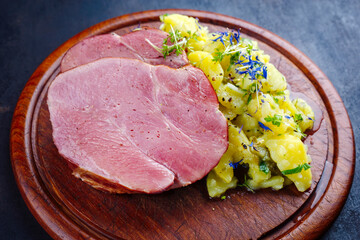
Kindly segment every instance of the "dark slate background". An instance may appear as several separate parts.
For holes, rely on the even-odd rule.
[[[22,199],[16,185],[11,168],[9,153],[9,132],[13,111],[20,93],[26,82],[37,67],[49,54],[65,41],[79,32],[101,21],[123,14],[144,10],[166,8],[185,8],[205,10],[229,15],[243,19],[265,28],[284,38],[294,45],[312,59],[329,78],[340,94],[348,111],[353,126],[355,138],[359,142],[360,126],[359,121],[360,115],[359,110],[360,46],[360,0],[343,1],[339,0],[333,1],[284,1],[276,0],[250,1],[179,0],[175,1],[165,0],[154,1],[148,0],[117,1],[113,0],[99,1],[68,1],[64,0],[52,1],[47,0],[27,1],[8,1],[0,0],[0,104],[0,149],[1,153],[0,170],[0,239],[51,239],[33,217]],[[357,163],[353,186],[345,206],[338,218],[321,239],[360,239],[360,188],[359,179],[360,167]],[[359,156],[360,144],[356,144],[356,151]]]

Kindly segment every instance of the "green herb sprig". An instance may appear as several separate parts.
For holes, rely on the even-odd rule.
[[[186,38],[182,38],[180,31],[172,29],[171,27],[172,31],[169,34],[169,38],[165,38],[163,42],[162,49],[162,53],[165,59],[171,52],[173,52],[175,49],[175,54],[178,55],[182,53],[185,49],[187,43],[187,39]],[[168,45],[169,41],[174,44],[172,45]]]
[[[298,166],[295,168],[282,171],[283,176],[284,175],[287,175],[299,173],[303,170],[305,171],[306,170],[311,168],[311,166],[307,163],[303,163],[305,164],[302,164]]]
[[[265,172],[263,173],[268,174],[270,170],[267,165],[265,161],[264,160],[260,160],[259,167],[260,171]]]
[[[273,114],[275,115],[272,117],[269,115],[263,119],[267,122],[271,122],[274,125],[279,127],[281,124],[282,120],[282,116],[277,114]]]
[[[301,114],[295,114],[294,116],[294,120],[297,122],[299,122],[303,121],[303,118]]]
[[[244,183],[242,184],[238,184],[239,187],[245,187],[250,191],[253,193],[255,193],[255,191],[248,185],[248,181],[246,175],[244,177]]]
[[[302,138],[303,139],[307,137],[307,134],[303,133],[299,125],[297,123],[295,129],[296,132],[300,133],[300,134]]]
[[[186,37],[182,37],[180,31],[176,30],[174,30],[171,25],[171,32],[169,32],[169,38],[165,38],[162,45],[162,49],[153,44],[150,40],[146,39],[144,40],[146,41],[155,49],[163,55],[164,59],[174,51],[176,55],[180,55],[186,48],[187,46],[188,40]],[[169,41],[174,44],[168,46],[169,42]]]

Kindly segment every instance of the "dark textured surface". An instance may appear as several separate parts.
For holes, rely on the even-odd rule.
[[[0,239],[51,239],[36,221],[28,210],[17,189],[11,168],[9,153],[9,132],[13,110],[18,98],[27,80],[42,61],[62,43],[80,31],[101,21],[123,14],[150,9],[169,8],[187,8],[211,11],[238,17],[263,27],[277,34],[290,42],[312,59],[330,79],[338,91],[343,100],[352,121],[356,142],[359,142],[360,131],[359,116],[359,97],[360,91],[359,84],[360,72],[358,68],[360,61],[359,53],[360,29],[360,1],[279,1],[275,0],[261,1],[229,1],[225,4],[217,1],[143,1],[52,1],[0,1],[0,116],[0,148],[2,158],[0,162]],[[322,239],[360,239],[360,233],[360,193],[359,178],[360,168],[357,163],[354,181],[348,200],[341,214]],[[356,151],[359,156],[360,144],[356,144]]]

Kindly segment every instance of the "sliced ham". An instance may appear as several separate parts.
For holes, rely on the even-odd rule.
[[[114,33],[94,36],[83,40],[68,50],[62,60],[60,67],[61,72],[63,72],[73,68],[93,61],[105,57],[120,57],[138,59],[153,65],[166,65],[174,68],[178,68],[188,64],[188,61],[185,53],[178,56],[174,53],[171,54],[164,59],[163,55],[153,47],[150,42],[161,49],[164,39],[168,38],[168,34],[165,32],[157,29],[149,28],[142,28],[144,29],[134,31],[124,35],[120,36]]]
[[[176,70],[162,65],[154,66],[135,59],[115,58],[104,58],[59,74],[49,88],[47,101],[53,130],[53,139],[61,155],[70,162],[74,169],[74,175],[97,188],[119,193],[127,192],[156,193],[169,189],[188,185],[204,177],[210,170],[216,166],[228,146],[227,135],[227,121],[218,109],[217,97],[210,83],[202,71],[190,65]]]

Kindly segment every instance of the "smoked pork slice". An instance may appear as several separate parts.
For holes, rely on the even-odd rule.
[[[189,63],[185,53],[178,55],[178,56],[174,53],[171,54],[164,59],[163,55],[152,46],[148,41],[161,49],[164,39],[169,37],[166,32],[157,29],[149,28],[142,28],[144,29],[134,31],[124,35],[120,36],[114,33],[94,36],[83,40],[68,50],[62,60],[60,67],[61,72],[63,72],[73,68],[93,61],[105,57],[120,57],[138,59],[153,65],[166,65],[170,67],[177,68],[181,67]]]
[[[74,175],[97,188],[119,193],[127,192],[157,193],[172,188],[185,186],[202,178],[217,164],[228,146],[226,119],[218,109],[219,104],[215,93],[207,78],[201,70],[190,65],[176,70],[163,65],[154,66],[135,59],[117,58],[103,58],[59,74],[50,86],[47,99],[53,131],[53,138],[60,154],[74,166]]]

